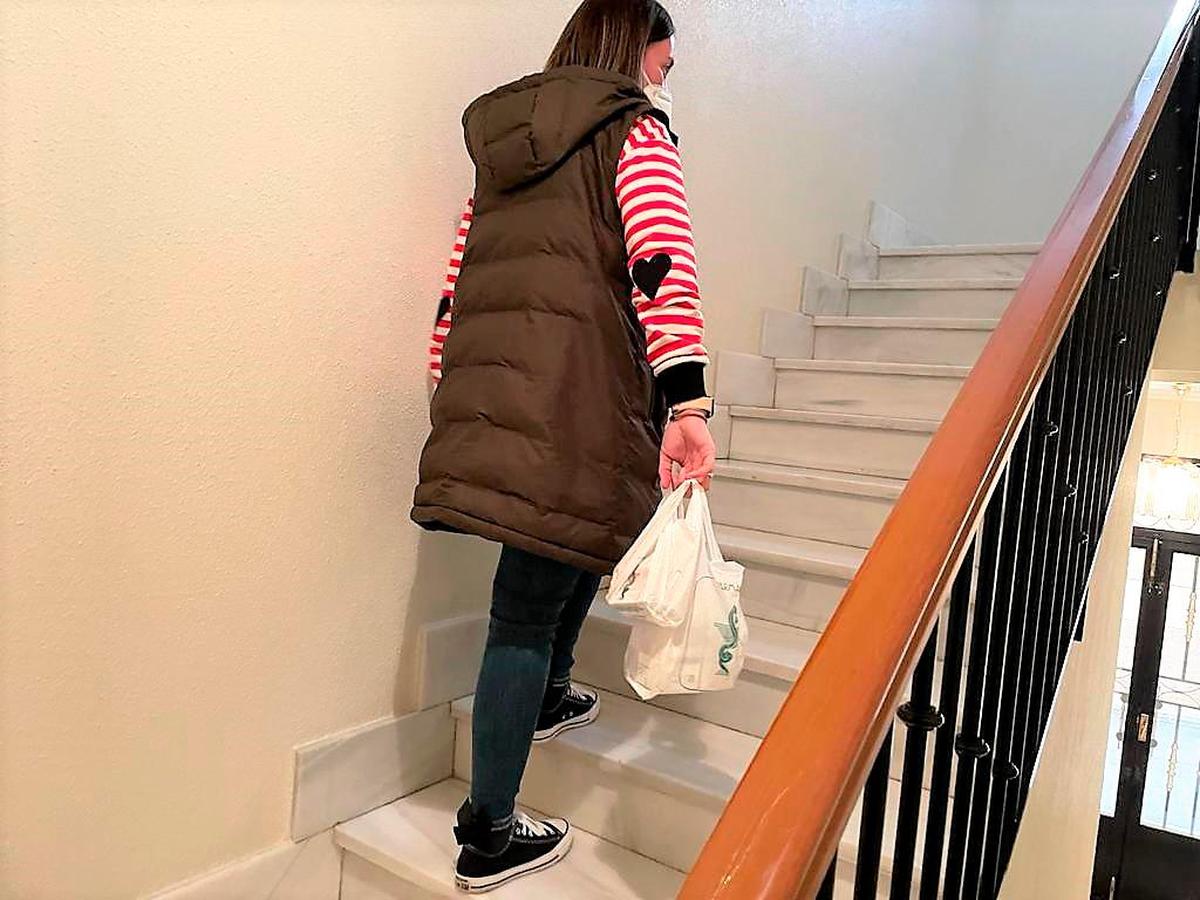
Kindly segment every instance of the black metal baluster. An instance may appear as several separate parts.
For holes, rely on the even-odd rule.
[[[1095,476],[1101,488],[1089,513],[1089,532],[1095,538],[1091,550],[1094,555],[1111,500],[1112,492],[1103,487],[1114,483],[1124,454],[1124,437],[1138,401],[1131,388],[1132,381],[1131,352],[1140,334],[1139,302],[1146,294],[1146,286],[1155,256],[1161,254],[1166,243],[1161,223],[1154,214],[1151,203],[1155,194],[1140,172],[1132,182],[1126,201],[1129,216],[1136,225],[1128,266],[1132,275],[1124,286],[1117,315],[1119,324],[1110,343],[1111,373],[1106,383],[1106,406],[1101,440],[1104,448],[1104,458]]]
[[[903,766],[890,890],[892,900],[910,898],[924,781],[927,735],[941,726],[944,720],[938,709],[931,704],[939,628],[935,624],[913,674],[910,700],[900,708],[897,715],[906,728]]]
[[[984,728],[990,728],[989,739],[992,749],[989,777],[976,783],[977,799],[971,810],[971,835],[967,843],[967,867],[962,887],[966,896],[988,896],[990,892],[989,861],[996,855],[991,852],[992,832],[997,831],[1005,793],[1013,775],[1009,752],[1012,741],[1012,707],[1025,627],[1026,598],[1020,594],[1021,570],[1025,569],[1032,538],[1033,509],[1027,502],[1030,493],[1028,481],[1033,445],[1033,418],[1025,422],[1008,467],[1011,505],[1001,553],[996,608],[1008,607],[1008,618],[1003,630],[1003,640],[994,644],[999,651],[991,680],[996,684],[984,706]]]
[[[1081,386],[1077,452],[1072,459],[1072,482],[1077,490],[1069,515],[1070,524],[1066,571],[1063,583],[1065,612],[1058,622],[1057,643],[1051,645],[1057,667],[1056,680],[1060,677],[1084,594],[1084,586],[1080,584],[1091,539],[1087,529],[1089,512],[1093,498],[1093,470],[1097,463],[1099,426],[1103,397],[1105,372],[1109,361],[1108,342],[1118,301],[1129,274],[1125,253],[1130,217],[1119,210],[1105,242],[1106,267],[1093,274],[1101,279],[1095,298],[1095,310],[1089,321],[1090,351],[1085,361]]]
[[[1056,546],[1055,519],[1057,474],[1061,455],[1060,424],[1064,412],[1065,398],[1064,377],[1078,334],[1073,321],[1059,348],[1041,391],[1047,396],[1044,417],[1036,423],[1043,433],[1042,465],[1037,475],[1038,487],[1036,526],[1038,537],[1033,546],[1029,585],[1031,621],[1026,628],[1030,649],[1022,658],[1015,716],[1020,752],[1017,758],[1020,771],[1015,791],[1009,792],[1002,846],[1008,847],[1014,839],[1021,798],[1027,790],[1037,752],[1032,748],[1037,728],[1037,718],[1033,711],[1040,708],[1040,687],[1044,678],[1045,655],[1048,642],[1049,612],[1053,600],[1046,576],[1050,548]],[[1007,853],[1002,850],[1001,869],[1007,864]]]
[[[1003,532],[1008,473],[1000,478],[986,509],[982,530],[977,542],[980,565],[975,594],[975,608],[971,633],[971,646],[962,710],[963,724],[954,746],[958,761],[946,859],[943,895],[947,900],[958,900],[962,895],[965,856],[972,801],[972,786],[977,770],[986,769],[986,760],[992,748],[981,736],[982,702],[990,641],[989,636],[993,628],[992,609],[1000,545]]]
[[[935,742],[919,895],[921,900],[935,900],[939,895],[946,822],[950,798],[949,792],[954,756],[955,732],[967,637],[968,615],[973,584],[976,545],[974,541],[959,568],[950,594],[946,644],[939,703],[944,722],[939,726]]]
[[[1063,619],[1058,655],[1065,661],[1070,639],[1075,633],[1075,625],[1081,613],[1095,540],[1092,532],[1092,512],[1100,486],[1096,476],[1106,455],[1103,446],[1104,418],[1107,407],[1107,388],[1113,362],[1109,348],[1117,330],[1122,298],[1132,273],[1128,247],[1133,238],[1133,218],[1124,207],[1118,214],[1106,241],[1111,260],[1099,296],[1099,315],[1094,318],[1092,352],[1089,359],[1076,483],[1079,488],[1068,572],[1065,584],[1068,615]]]
[[[971,807],[962,884],[963,898],[975,898],[978,893],[981,874],[986,822],[990,804],[993,773],[996,769],[999,707],[1008,653],[1012,607],[1012,585],[1024,509],[1023,502],[1029,442],[1028,430],[1023,430],[1018,437],[1012,458],[1009,463],[1006,487],[1005,517],[998,561],[992,619],[979,735],[993,749],[987,764],[977,767],[973,778]]]
[[[1179,270],[1190,273],[1194,271],[1194,263],[1197,247],[1197,210],[1200,205],[1200,179],[1197,179],[1196,162],[1200,146],[1200,54],[1194,41],[1187,54],[1179,76],[1184,85],[1184,105],[1188,113],[1183,132],[1191,141],[1190,148],[1186,144],[1181,155],[1183,183],[1182,187],[1188,200],[1188,209],[1179,261],[1176,266]]]
[[[1048,439],[1043,425],[1051,400],[1051,384],[1043,383],[1036,398],[1033,413],[1026,426],[1028,455],[1023,461],[1017,456],[1010,465],[1021,465],[1025,468],[1024,508],[1018,533],[1014,575],[1011,588],[1011,607],[992,773],[992,788],[984,836],[979,897],[993,897],[998,892],[1002,837],[1006,816],[1019,789],[1016,779],[1021,775],[1021,749],[1024,729],[1018,706],[1026,705],[1017,698],[1027,693],[1035,640],[1037,598],[1030,591],[1036,547],[1045,534],[1038,529],[1043,523],[1038,511],[1043,493],[1042,478]]]
[[[859,845],[857,854],[853,895],[854,900],[876,900],[884,833],[889,783],[889,775],[893,730],[890,728],[867,779],[863,793]]]
[[[1074,357],[1067,377],[1068,401],[1064,418],[1062,440],[1065,454],[1058,485],[1062,510],[1052,569],[1053,602],[1050,615],[1046,675],[1038,717],[1044,726],[1055,696],[1059,677],[1057,662],[1060,637],[1071,614],[1073,599],[1069,592],[1068,581],[1074,556],[1080,467],[1086,423],[1085,412],[1094,346],[1095,322],[1100,312],[1100,301],[1105,275],[1111,268],[1113,260],[1111,244],[1106,242],[1094,272],[1086,286],[1075,313],[1076,325],[1081,341],[1079,351]]]

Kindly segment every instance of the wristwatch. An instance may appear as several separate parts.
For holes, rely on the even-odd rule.
[[[674,421],[678,418],[678,414],[686,411],[695,410],[701,412],[707,420],[715,414],[715,399],[711,397],[701,397],[692,400],[681,402],[670,407],[668,421]]]

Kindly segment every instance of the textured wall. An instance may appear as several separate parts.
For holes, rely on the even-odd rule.
[[[973,94],[957,168],[952,178],[957,187],[953,200],[943,211],[953,229],[949,233],[958,242],[1039,241],[1049,232],[1144,66],[1177,0],[989,0],[981,4],[980,28],[985,37],[971,80]]]
[[[0,608],[0,895],[24,900],[126,898],[256,851],[287,835],[293,745],[405,708],[414,627],[482,598],[489,552],[467,541],[421,539],[406,518],[425,421],[424,351],[460,200],[470,183],[454,121],[475,86],[462,77],[463,43],[429,4],[279,2],[47,3],[0,3],[4,249],[4,598]],[[508,43],[487,50],[477,37],[472,82],[499,80],[530,61]],[[549,40],[556,8],[535,44]]]
[[[1200,381],[1200,275],[1179,275],[1172,285],[1158,344],[1155,352],[1154,369],[1173,374],[1169,377]]]
[[[293,745],[407,707],[412,642],[418,624],[483,603],[491,552],[467,540],[421,538],[406,520],[417,452],[425,430],[424,346],[455,219],[472,180],[460,139],[460,111],[475,94],[539,66],[573,1],[319,0],[57,2],[10,0],[0,5],[0,275],[4,281],[3,596],[0,615],[0,894],[26,898],[127,898],[269,846],[286,835]],[[761,307],[795,305],[802,263],[832,267],[836,232],[861,232],[869,198],[877,197],[950,239],[957,235],[967,112],[978,99],[981,0],[811,0],[805,3],[679,0],[678,120],[695,212],[713,346],[754,349]]]

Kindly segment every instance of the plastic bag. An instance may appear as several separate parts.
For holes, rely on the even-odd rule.
[[[701,539],[695,566],[684,599],[679,590],[672,590],[671,605],[683,603],[684,613],[677,625],[662,625],[645,618],[634,623],[625,655],[625,676],[632,688],[644,700],[658,695],[726,690],[734,686],[743,666],[749,632],[740,603],[740,593],[744,570],[740,564],[723,560],[711,522],[706,493],[695,484],[686,519],[700,524]],[[643,601],[653,607],[655,598],[647,597]]]
[[[630,617],[666,627],[682,625],[686,617],[705,534],[708,505],[699,506],[693,501],[684,513],[684,501],[693,483],[689,481],[664,497],[654,516],[615,568],[605,597],[609,605]]]

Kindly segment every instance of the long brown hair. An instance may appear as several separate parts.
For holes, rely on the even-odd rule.
[[[656,0],[584,0],[568,22],[546,64],[546,69],[562,66],[576,65],[621,72],[641,84],[644,55],[649,44],[670,38],[676,32],[673,20],[665,8]]]

